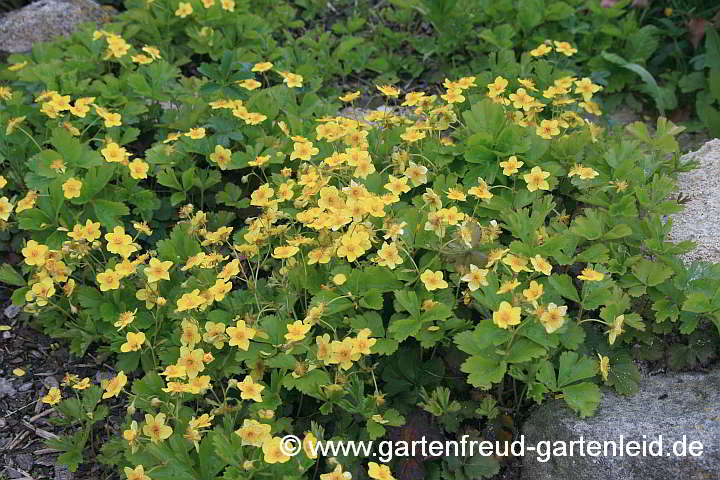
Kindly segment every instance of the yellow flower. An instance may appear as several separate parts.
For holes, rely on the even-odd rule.
[[[293,256],[298,253],[299,249],[298,247],[290,245],[283,245],[285,246],[276,247],[272,253],[272,257],[278,259],[282,259],[289,258]]]
[[[272,439],[271,432],[271,426],[268,424],[264,424],[252,419],[244,419],[242,427],[235,431],[235,434],[241,437],[242,441],[241,445],[248,445],[260,447],[268,440]]]
[[[127,311],[119,314],[118,319],[113,325],[120,330],[121,330],[130,324],[135,320],[135,316],[137,309],[133,311]]]
[[[109,252],[118,254],[127,259],[133,252],[138,251],[138,247],[133,244],[131,236],[125,233],[124,227],[120,226],[116,226],[111,233],[107,233],[104,237],[107,242],[107,249]]]
[[[586,268],[582,270],[581,275],[577,276],[578,279],[588,281],[602,281],[604,278],[604,274],[596,271],[590,268]]]
[[[133,333],[135,332],[128,332],[126,335],[126,343],[121,345],[121,352],[125,353],[140,350],[146,339],[144,332]]]
[[[273,66],[274,65],[270,62],[259,62],[261,63],[257,63],[252,67],[251,71],[256,72],[264,72],[270,70]]]
[[[152,258],[149,263],[148,267],[145,271],[149,283],[153,283],[162,280],[170,280],[169,271],[173,264],[173,261],[161,261],[156,258]]]
[[[377,261],[378,265],[387,267],[392,270],[399,264],[403,263],[403,260],[399,253],[397,246],[394,242],[392,243],[384,242],[382,247],[377,251]]]
[[[122,163],[126,162],[129,155],[124,147],[120,147],[116,142],[110,142],[107,146],[101,149],[101,153],[107,162],[114,163]]]
[[[386,465],[381,465],[374,462],[368,462],[368,476],[375,480],[396,480],[391,473],[390,468]]]
[[[474,196],[479,199],[488,200],[492,198],[493,196],[488,185],[484,179],[480,177],[477,178],[479,185],[471,187],[468,191],[469,194]]]
[[[517,279],[511,279],[513,280],[506,281],[501,284],[499,289],[496,292],[498,295],[507,293],[514,290],[517,287],[521,284]]]
[[[312,142],[305,141],[294,143],[293,150],[290,156],[290,160],[300,159],[302,160],[309,161],[313,155],[319,154],[319,149],[313,146]]]
[[[503,175],[510,176],[518,172],[519,168],[523,166],[525,162],[518,161],[517,157],[515,155],[508,157],[508,160],[499,163],[500,166],[503,167]]]
[[[179,366],[184,368],[188,378],[192,379],[198,376],[200,372],[204,371],[205,367],[204,358],[204,351],[201,349],[194,349],[184,346],[180,347],[180,356],[176,364]]]
[[[221,170],[225,170],[230,164],[232,159],[232,151],[220,145],[216,145],[213,153],[209,155],[210,160],[216,163],[221,169]]]
[[[347,280],[347,278],[344,274],[340,273],[335,275],[332,278],[333,283],[334,283],[339,286],[343,285]]]
[[[486,278],[489,270],[485,269],[481,269],[474,265],[475,264],[470,264],[470,272],[464,275],[460,280],[468,283],[468,287],[470,291],[476,291],[481,286],[488,286],[489,284]]]
[[[540,317],[541,322],[549,334],[554,332],[563,326],[565,319],[565,315],[567,310],[567,306],[558,306],[551,302],[544,310]]]
[[[8,135],[12,134],[17,126],[23,122],[26,118],[25,116],[21,116],[19,117],[15,117],[10,119],[8,122],[6,129],[6,135]],[[3,184],[0,188],[2,188]]]
[[[423,283],[425,287],[428,291],[432,291],[438,289],[443,289],[448,287],[448,283],[443,280],[443,272],[439,271],[433,272],[427,268],[423,273],[420,278]]]
[[[102,397],[104,399],[115,397],[120,393],[127,382],[127,378],[123,371],[120,371],[117,376],[107,382],[104,387],[105,391]]]
[[[513,272],[518,273],[524,271],[529,272],[530,270],[527,266],[528,259],[519,255],[509,254],[502,260],[504,264],[509,266]]]
[[[138,465],[133,469],[126,467],[124,468],[124,472],[128,480],[153,480],[149,476],[145,474],[143,465]]]
[[[237,82],[240,86],[250,91],[254,90],[258,88],[262,85],[261,83],[254,79],[245,79],[245,80]]]
[[[25,258],[25,264],[32,266],[42,266],[45,264],[49,251],[48,247],[33,240],[29,240],[21,252]]]
[[[316,459],[317,457],[316,448],[318,441],[314,434],[311,432],[307,432],[303,439],[301,443],[305,454],[309,459]]]
[[[402,139],[410,143],[412,143],[422,139],[426,137],[426,133],[418,128],[413,126],[406,129],[404,133],[400,135],[401,139]]]
[[[290,88],[298,88],[302,87],[303,83],[303,79],[302,75],[297,74],[289,72],[278,72],[283,78],[283,82]]]
[[[624,332],[623,327],[625,319],[624,320],[624,314],[616,317],[613,322],[610,329],[607,333],[609,334],[609,344],[613,345],[619,335],[620,335]]]
[[[371,330],[368,328],[362,328],[358,333],[357,337],[353,341],[353,354],[368,355],[372,353],[370,349],[376,344],[377,340],[372,338],[369,338],[371,334]]]
[[[530,261],[535,271],[542,273],[549,276],[552,270],[552,265],[540,255],[536,255],[530,259]]]
[[[504,92],[508,84],[507,80],[500,76],[495,78],[493,83],[487,85],[488,91],[488,96],[492,98],[497,96]]]
[[[221,0],[221,7],[225,10],[231,12],[233,12],[235,7],[235,0]]]
[[[575,81],[575,94],[581,94],[586,102],[590,101],[590,100],[595,93],[603,89],[600,85],[593,84],[589,77],[585,77],[580,80]]]
[[[175,15],[181,18],[184,18],[188,16],[193,13],[193,9],[191,4],[187,2],[180,2],[178,7],[176,11],[175,10]]]
[[[540,298],[543,294],[544,288],[542,284],[538,284],[534,279],[530,284],[530,288],[523,290],[523,295],[529,302],[533,302]]]
[[[265,441],[262,445],[262,449],[264,457],[264,461],[269,464],[281,463],[285,463],[292,458],[286,454],[282,445],[282,438],[278,437],[273,437],[270,439]]]
[[[358,91],[346,93],[345,95],[338,97],[341,101],[349,103],[353,101],[359,97],[360,96],[360,92],[358,89]]]
[[[62,186],[64,197],[68,199],[80,197],[82,185],[81,181],[74,178],[71,178],[64,182]]]
[[[320,475],[320,480],[347,480],[348,478],[343,471],[342,465],[337,464],[335,468],[332,472]]]
[[[128,165],[131,177],[134,179],[147,179],[147,173],[149,169],[149,165],[141,159],[136,159],[131,162]]]
[[[510,326],[518,325],[521,320],[521,307],[514,307],[506,301],[502,301],[500,305],[499,310],[493,313],[493,323],[501,328],[506,329]]]
[[[378,90],[386,96],[392,98],[397,98],[401,92],[400,91],[400,90],[390,85],[379,85],[381,86],[376,86],[377,90]]]
[[[540,44],[534,49],[530,51],[530,55],[534,57],[539,57],[543,56],[552,51],[551,47],[545,44]]]
[[[56,387],[52,387],[45,396],[42,397],[42,402],[50,405],[54,405],[58,403],[62,400],[62,395],[60,390]]]
[[[108,269],[103,272],[97,274],[96,279],[101,291],[106,291],[111,290],[118,289],[120,285],[119,284],[121,277],[121,275],[112,269]]]
[[[274,190],[267,184],[263,184],[251,194],[251,205],[260,207],[267,206],[271,203],[271,199],[274,194]]]
[[[573,47],[570,43],[566,42],[554,41],[555,50],[560,53],[564,54],[566,56],[571,56],[575,53],[577,53],[577,49]]]
[[[145,424],[142,431],[145,435],[149,437],[152,443],[156,443],[161,442],[168,438],[172,435],[173,431],[171,427],[165,424],[166,416],[164,413],[159,413],[154,416],[150,414],[145,414]]]
[[[241,393],[241,400],[249,399],[253,400],[257,402],[263,402],[262,398],[261,393],[264,389],[264,386],[254,382],[252,378],[248,374],[241,382],[237,382],[236,386]]]
[[[246,326],[246,325],[244,320],[237,320],[235,327],[227,327],[227,333],[229,337],[229,346],[237,346],[239,349],[247,351],[249,349],[250,341],[256,334],[256,329]]]
[[[609,365],[609,359],[607,356],[603,356],[599,354],[598,353],[599,361],[598,367],[604,381],[607,382],[608,378],[609,370],[610,363]]]
[[[38,192],[34,190],[30,190],[23,199],[17,202],[16,209],[16,214],[26,210],[33,208],[38,196]]]
[[[179,311],[191,310],[197,308],[204,303],[204,300],[200,293],[199,289],[194,289],[192,292],[186,293],[182,295],[180,299],[177,300],[177,307],[176,311],[181,312]]]
[[[287,326],[288,333],[284,336],[286,340],[290,342],[299,341],[303,340],[311,328],[312,324],[307,324],[299,320]]]
[[[539,126],[536,127],[536,134],[542,138],[546,139],[550,139],[554,136],[560,135],[559,122],[556,120],[542,120]]]
[[[201,139],[205,137],[206,136],[206,132],[205,128],[199,127],[197,128],[192,128],[186,133],[184,135],[189,137],[192,139]]]
[[[518,109],[521,109],[525,111],[529,111],[535,104],[535,99],[527,93],[524,88],[519,88],[515,93],[511,93],[508,97],[513,103],[513,106]]]
[[[530,173],[523,176],[523,178],[527,184],[527,189],[531,192],[538,190],[549,190],[550,188],[549,184],[546,179],[550,176],[550,173],[544,171],[539,167],[537,166],[532,169]]]

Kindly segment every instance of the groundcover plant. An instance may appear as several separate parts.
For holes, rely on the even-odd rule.
[[[678,366],[697,363],[712,355],[714,344],[695,345],[720,327],[720,267],[683,264],[677,257],[692,245],[667,243],[668,215],[682,210],[673,194],[673,174],[693,166],[679,164],[678,127],[661,117],[652,134],[644,123],[631,124],[624,133],[609,135],[588,118],[601,115],[601,86],[565,67],[578,48],[561,38],[541,43],[517,57],[506,55],[493,73],[446,78],[439,91],[406,90],[384,83],[330,97],[322,93],[322,76],[289,68],[291,58],[249,58],[231,49],[197,62],[158,35],[156,43],[136,43],[109,24],[107,29],[79,31],[71,40],[37,47],[31,55],[11,57],[0,92],[0,122],[3,126],[0,216],[7,242],[22,255],[21,265],[0,268],[0,280],[16,287],[11,300],[36,316],[36,324],[52,336],[67,339],[77,356],[91,349],[114,354],[115,374],[100,385],[69,372],[60,388],[52,388],[42,400],[55,407],[77,433],[48,443],[63,452],[58,460],[76,468],[87,458],[89,439],[119,402],[127,408],[118,436],[108,439],[94,457],[131,479],[348,478],[469,478],[494,475],[500,466],[496,457],[403,458],[388,465],[349,456],[316,458],[307,441],[485,437],[491,426],[500,438],[513,438],[512,422],[535,403],[559,397],[581,417],[594,414],[604,384],[622,394],[634,393],[640,376],[631,360],[661,354],[670,337],[683,351],[674,358]],[[148,2],[157,16],[196,42],[227,34],[201,24],[231,18],[234,1]],[[368,93],[383,97],[385,108],[336,113]],[[283,436],[298,435],[305,448],[293,457],[282,449]]]

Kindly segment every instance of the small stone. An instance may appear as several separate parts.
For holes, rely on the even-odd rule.
[[[33,382],[32,381],[30,382],[26,382],[19,386],[17,390],[20,392],[25,392],[31,390],[33,386]]]
[[[5,378],[0,377],[0,399],[6,396],[13,397],[17,392],[10,381]]]
[[[59,383],[57,379],[53,376],[52,375],[45,377],[43,380],[43,384],[48,390],[51,388],[55,387],[59,387]]]
[[[108,21],[114,9],[105,8],[90,0],[39,0],[20,9],[11,12],[0,20],[0,51],[14,53],[27,52],[31,50],[34,43],[49,41],[58,36],[69,36],[79,24],[90,21],[101,22]]]
[[[627,397],[621,397],[611,392],[605,392],[595,416],[583,419],[579,418],[559,401],[548,402],[533,413],[523,426],[525,445],[534,447],[542,441],[548,441],[552,447],[563,444],[569,453],[570,442],[597,441],[601,445],[600,456],[591,455],[586,448],[584,457],[578,453],[579,445],[574,446],[574,455],[547,455],[538,451],[527,451],[523,459],[522,480],[664,480],[668,479],[703,480],[720,478],[720,385],[720,369],[707,374],[677,373],[651,376],[644,379],[637,394]],[[634,440],[642,448],[644,440],[648,454],[630,456],[631,451],[628,446]],[[703,447],[701,456],[694,456],[688,452],[692,442],[699,442]],[[612,455],[612,444],[618,449],[622,441],[625,455]],[[604,442],[614,442],[608,445],[608,456],[604,456]],[[684,455],[672,454],[683,452],[682,441],[686,444]]]
[[[681,162],[685,163],[695,159],[699,164],[698,168],[690,171],[678,174],[676,193],[681,195],[686,199],[683,211],[672,215],[672,229],[669,238],[674,242],[689,240],[696,242],[696,248],[681,256],[685,262],[702,261],[713,263],[720,263],[720,238],[717,234],[720,230],[720,177],[717,173],[720,169],[720,139],[715,139],[708,142],[695,152],[688,153],[682,157]]]
[[[15,463],[17,467],[25,471],[29,471],[32,467],[34,462],[33,463],[33,458],[31,454],[27,453],[21,453],[23,454],[18,454],[14,456]]]
[[[4,309],[4,314],[6,318],[11,319],[15,317],[21,312],[23,307],[22,306],[12,305],[13,304],[10,305]]]

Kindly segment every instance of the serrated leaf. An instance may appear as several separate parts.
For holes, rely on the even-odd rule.
[[[580,298],[574,285],[572,279],[568,275],[564,274],[556,275],[558,274],[553,274],[548,278],[548,282],[555,291],[563,297],[576,302],[580,302]]]
[[[601,392],[598,386],[592,383],[586,382],[568,386],[562,389],[564,399],[569,406],[583,418],[590,416],[594,414],[602,398]]]
[[[9,285],[22,287],[26,285],[25,279],[9,264],[5,263],[0,266],[0,282],[4,283]]]
[[[558,373],[558,387],[562,388],[577,381],[595,376],[598,367],[596,361],[588,357],[579,355],[575,352],[567,351],[561,354],[559,362]]]
[[[488,389],[495,383],[501,382],[507,370],[507,363],[504,361],[500,361],[482,356],[470,356],[461,366],[461,371],[469,374],[467,382],[477,388]]]

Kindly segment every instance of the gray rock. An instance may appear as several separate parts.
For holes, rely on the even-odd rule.
[[[13,397],[17,393],[16,390],[10,381],[5,378],[0,377],[0,399],[6,396]]]
[[[695,152],[687,153],[682,159],[684,163],[693,160],[699,161],[699,167],[691,171],[678,175],[677,192],[688,198],[683,211],[672,216],[672,230],[670,234],[670,239],[675,242],[690,240],[696,242],[697,247],[692,251],[682,256],[685,261],[705,261],[713,263],[720,263],[720,177],[717,173],[720,169],[720,139],[715,139],[708,142]]]
[[[31,50],[33,43],[49,41],[58,36],[69,36],[79,24],[90,21],[97,22],[103,22],[108,20],[114,10],[99,5],[91,0],[40,0],[10,13],[0,20],[0,51],[15,53],[27,52]]]
[[[541,462],[536,459],[547,459],[546,448],[539,453],[526,452],[523,462],[522,480],[654,480],[680,479],[687,480],[720,480],[720,369],[708,374],[671,374],[646,378],[641,385],[641,391],[632,397],[621,397],[606,391],[602,402],[593,418],[580,419],[559,401],[548,402],[533,413],[523,427],[526,447],[536,445],[541,441],[550,441],[553,449],[556,442],[585,441],[600,441],[600,456],[590,456],[586,447],[584,457],[578,453],[579,444],[575,444],[573,456],[550,456],[549,461]],[[612,456],[612,448],[608,448],[608,457],[603,454],[604,442],[616,442],[618,446],[622,435],[625,447],[631,441],[640,442],[640,456],[627,456],[627,448],[624,456]],[[656,453],[659,445],[657,441],[662,434],[662,456],[652,456],[649,452]],[[698,453],[698,443],[702,444],[702,455],[690,456],[689,447],[695,445],[694,453]],[[680,454],[683,442],[687,447],[685,456],[672,455],[674,446]],[[642,457],[642,441],[648,446],[647,455]],[[650,450],[650,442],[656,442]]]

